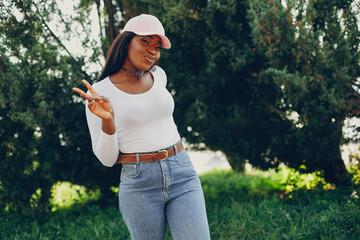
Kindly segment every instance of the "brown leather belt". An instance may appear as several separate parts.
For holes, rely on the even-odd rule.
[[[140,162],[159,161],[164,160],[171,156],[175,155],[176,152],[179,152],[184,149],[182,142],[180,142],[176,147],[177,151],[175,151],[175,147],[172,147],[168,149],[161,150],[157,152],[143,154],[141,153],[137,155],[139,156],[139,160]],[[137,154],[124,154],[120,155],[116,163],[116,164],[123,163],[133,163],[137,162],[137,158],[136,156]]]

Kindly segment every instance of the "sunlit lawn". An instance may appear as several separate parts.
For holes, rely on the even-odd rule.
[[[354,189],[335,189],[314,174],[306,175],[299,174],[289,169],[282,169],[281,171],[255,172],[248,174],[237,174],[230,171],[216,171],[202,175],[201,178],[206,199],[209,223],[212,239],[339,239],[360,239],[360,201],[358,197],[359,192]],[[52,201],[53,211],[48,213],[11,214],[5,211],[1,216],[0,239],[130,239],[129,235],[117,207],[116,195],[106,203],[97,201],[100,192],[87,192],[83,187],[72,185],[68,183],[60,183],[54,187],[54,192]]]

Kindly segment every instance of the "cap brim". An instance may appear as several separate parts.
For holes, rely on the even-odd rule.
[[[156,35],[160,37],[162,41],[162,47],[166,49],[170,49],[171,47],[171,43],[169,39],[164,35],[160,34],[156,34],[148,32],[133,32],[136,34],[141,36],[150,35]]]

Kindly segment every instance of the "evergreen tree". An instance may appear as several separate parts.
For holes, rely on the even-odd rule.
[[[91,145],[84,112],[84,105],[72,90],[72,86],[79,86],[82,78],[93,79],[83,70],[85,66],[84,57],[73,57],[63,44],[61,38],[55,34],[49,26],[50,18],[58,16],[60,10],[54,2],[44,1],[35,2],[31,0],[20,1],[0,2],[1,13],[0,18],[0,130],[0,156],[1,160],[0,173],[0,205],[13,210],[19,210],[33,206],[37,206],[43,209],[47,209],[51,186],[58,181],[68,181],[91,188],[101,187],[105,191],[118,183],[118,171],[114,169],[103,168],[92,152]],[[64,36],[71,29],[65,24]],[[85,38],[84,44],[89,44]]]
[[[350,183],[349,176],[341,156],[340,148],[343,138],[342,130],[345,118],[355,113],[359,106],[359,93],[353,88],[359,85],[358,80],[360,73],[360,56],[359,52],[360,42],[360,34],[356,17],[358,13],[355,6],[355,1],[296,0],[288,1],[283,5],[281,1],[252,1],[250,14],[252,24],[253,36],[257,44],[257,48],[265,50],[269,64],[268,68],[260,74],[260,78],[272,78],[282,91],[283,104],[287,110],[287,116],[296,116],[294,120],[296,144],[292,146],[295,150],[293,154],[288,156],[286,161],[289,166],[297,168],[304,166],[307,172],[322,171],[327,181],[340,185],[346,185]]]
[[[278,154],[287,139],[285,137],[291,129],[292,122],[284,117],[277,104],[280,100],[281,92],[274,83],[272,79],[259,78],[259,74],[266,65],[264,52],[257,50],[252,42],[251,31],[247,17],[248,1],[223,0],[207,1],[187,1],[167,2],[163,4],[165,11],[160,15],[172,42],[173,46],[169,51],[164,52],[161,62],[168,74],[169,87],[174,95],[176,103],[175,116],[180,132],[193,147],[200,149],[204,146],[212,150],[219,150],[225,153],[233,169],[242,172],[246,161],[255,166],[264,169],[279,166]]]

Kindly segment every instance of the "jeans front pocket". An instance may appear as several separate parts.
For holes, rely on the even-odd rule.
[[[179,152],[175,155],[174,154],[174,159],[181,165],[185,166],[190,165],[192,165],[192,163],[188,155],[188,154],[184,148],[183,150]]]
[[[123,163],[122,166],[121,175],[131,178],[136,178],[141,172],[142,163],[141,162],[139,163]]]

